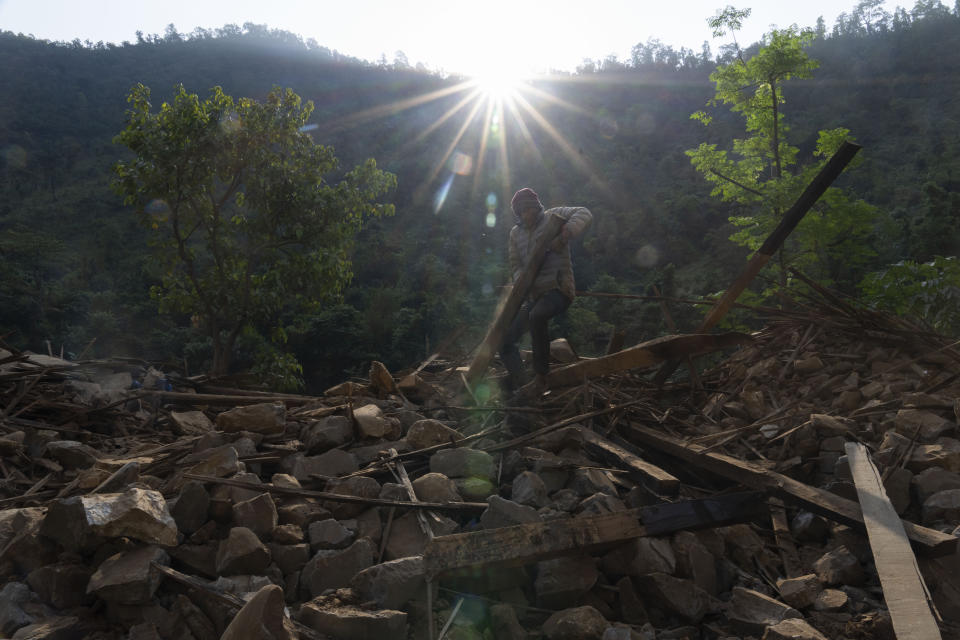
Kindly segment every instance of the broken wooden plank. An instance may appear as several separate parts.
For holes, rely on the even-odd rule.
[[[484,374],[493,358],[502,345],[505,334],[515,317],[535,280],[537,274],[542,264],[549,246],[566,221],[558,216],[551,214],[543,224],[543,229],[539,233],[528,262],[523,268],[520,275],[498,305],[494,320],[489,327],[486,335],[478,348],[465,373],[465,381],[468,388],[472,389]]]
[[[733,494],[725,496],[658,505],[589,517],[568,518],[436,537],[427,543],[424,555],[424,569],[427,576],[434,577],[473,568],[520,565],[570,554],[587,553],[649,535],[661,535],[684,529],[694,529],[725,525],[750,519],[766,504],[754,494]]]
[[[751,258],[743,271],[719,299],[700,325],[698,333],[706,332],[718,324],[729,311],[737,299],[777,251],[810,209],[842,172],[862,147],[849,141],[845,141],[809,184],[793,205],[783,216],[777,227],[772,231],[763,244]],[[676,369],[678,361],[672,359],[661,367],[654,380],[661,385]]]
[[[901,640],[933,640],[941,637],[937,623],[931,610],[927,590],[901,521],[885,492],[880,475],[873,464],[865,447],[860,443],[848,442],[845,447],[867,530],[868,537],[887,606],[897,638]]]
[[[647,535],[652,536],[662,535],[684,530],[695,530],[726,525],[745,521],[766,513],[767,509],[764,493],[755,491],[733,493],[700,499],[656,504],[639,508],[640,517]]]
[[[645,461],[618,445],[604,438],[593,431],[583,428],[575,428],[582,438],[585,449],[590,453],[607,459],[611,459],[621,468],[627,471],[635,479],[659,495],[670,496],[677,495],[681,484],[679,479],[666,471],[650,463]]]
[[[699,355],[730,347],[749,343],[752,339],[746,334],[734,332],[721,334],[701,334],[664,336],[637,345],[610,355],[592,359],[588,359],[550,371],[547,376],[547,384],[551,387],[571,386],[582,383],[586,379],[592,378],[628,370],[651,367],[667,361],[686,356]]]
[[[787,579],[802,576],[802,564],[788,524],[784,503],[778,498],[769,498],[772,527]]]
[[[375,498],[366,498],[320,491],[275,486],[204,475],[185,473],[183,478],[211,484],[220,484],[278,495],[283,495],[315,498],[329,501],[392,507],[469,512],[481,511],[487,508],[487,503],[463,502],[448,502],[444,503],[424,502],[398,501]]]
[[[707,452],[704,447],[694,444],[689,444],[651,429],[631,424],[627,430],[628,439],[644,446],[654,448],[698,467],[752,488],[762,490],[803,505],[812,511],[838,522],[852,526],[861,531],[865,530],[862,511],[858,503],[841,497],[828,491],[810,486],[781,474],[766,469],[758,465],[714,452]],[[903,520],[903,525],[911,541],[923,552],[935,556],[953,554],[959,538]]]

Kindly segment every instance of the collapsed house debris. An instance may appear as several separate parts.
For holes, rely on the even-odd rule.
[[[853,308],[826,290],[783,311],[770,310],[766,328],[749,336],[661,339],[631,349],[646,356],[620,367],[580,358],[567,366],[580,373],[552,379],[559,386],[521,407],[491,400],[479,407],[462,402],[463,369],[437,357],[396,378],[375,362],[368,380],[344,382],[318,398],[218,388],[121,363],[77,363],[9,350],[0,360],[0,576],[0,634],[17,638],[350,638],[393,637],[465,639],[894,638],[959,637],[960,561],[956,548],[960,509],[960,357],[950,340],[898,319]],[[659,385],[649,377],[660,362],[724,348],[728,355],[695,378]]]

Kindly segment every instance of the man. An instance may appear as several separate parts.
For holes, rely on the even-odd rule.
[[[558,216],[566,221],[550,247],[537,274],[528,297],[508,330],[500,351],[501,358],[509,373],[505,386],[508,391],[513,391],[524,385],[526,381],[522,360],[516,343],[529,328],[531,335],[533,354],[533,366],[538,390],[546,389],[546,375],[549,370],[549,343],[548,326],[550,319],[567,310],[575,296],[575,287],[568,241],[581,235],[592,221],[592,214],[585,207],[556,207],[545,211],[536,192],[529,188],[522,188],[511,199],[511,206],[517,222],[510,232],[509,255],[513,282],[517,281],[550,215]]]

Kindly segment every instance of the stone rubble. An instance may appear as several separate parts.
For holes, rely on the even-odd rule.
[[[268,396],[234,408],[151,404],[115,408],[116,433],[100,434],[81,417],[62,432],[19,424],[0,436],[0,452],[8,478],[0,520],[0,634],[7,638],[88,637],[100,640],[195,638],[422,638],[451,622],[446,638],[584,640],[712,638],[886,640],[893,633],[866,535],[787,502],[786,513],[796,566],[788,570],[769,517],[712,529],[643,537],[610,548],[541,560],[524,567],[485,568],[432,581],[428,600],[423,557],[429,537],[570,518],[582,518],[735,489],[697,469],[650,456],[686,482],[678,496],[657,496],[612,459],[587,456],[575,429],[559,429],[499,451],[498,443],[605,405],[600,390],[581,400],[554,389],[531,406],[545,408],[579,407],[545,417],[517,411],[490,433],[483,413],[457,409],[446,365],[394,377],[377,362],[367,383],[348,382],[318,398]],[[706,396],[619,386],[621,396],[648,394],[649,422],[712,445],[735,429],[742,433],[718,449],[857,501],[843,444],[854,439],[869,444],[894,508],[907,520],[960,536],[960,369],[954,357],[904,341],[895,345],[849,328],[818,334],[785,320],[715,367]],[[960,562],[953,558],[928,580],[936,603],[946,612],[955,613]],[[374,500],[475,504],[471,511],[418,510],[374,504]],[[76,399],[99,397],[92,381],[59,382]],[[615,421],[575,424],[616,439]],[[403,462],[408,482],[381,461]],[[350,502],[309,495],[310,491],[356,498]],[[187,587],[168,573],[187,576],[203,587]]]

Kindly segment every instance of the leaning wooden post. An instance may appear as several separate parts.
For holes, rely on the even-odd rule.
[[[751,258],[744,270],[717,302],[695,333],[705,333],[713,327],[729,312],[736,300],[782,245],[786,239],[816,202],[841,173],[862,147],[854,143],[845,141],[838,150],[810,183],[791,208],[786,212],[778,225],[755,254]],[[653,380],[661,385],[678,367],[678,361],[664,363]]]
[[[502,343],[504,337],[532,286],[551,244],[566,221],[558,216],[550,214],[539,233],[527,263],[523,268],[519,277],[498,305],[494,320],[489,327],[486,335],[469,365],[464,377],[466,385],[471,389],[479,382]]]

